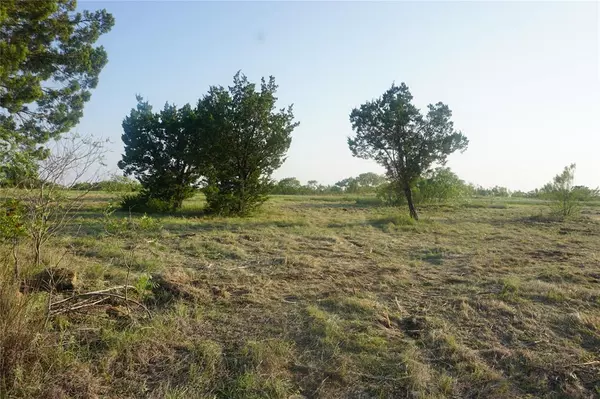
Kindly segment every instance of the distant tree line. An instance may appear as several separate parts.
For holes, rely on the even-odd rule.
[[[532,198],[552,201],[558,196],[567,197],[573,201],[589,201],[600,200],[600,189],[594,189],[581,185],[577,186],[573,185],[568,188],[560,188],[554,180],[542,187],[528,192],[518,191],[511,191],[505,187],[497,186],[486,188],[468,183],[458,177],[449,167],[438,167],[427,172],[416,180],[412,189],[413,200],[416,204],[449,202],[481,197],[500,198]],[[271,194],[282,195],[294,195],[375,194],[382,204],[391,206],[396,205],[406,205],[406,198],[393,181],[389,181],[385,176],[372,173],[363,173],[356,177],[350,177],[342,180],[333,185],[323,185],[314,180],[309,180],[305,186],[298,179],[293,177],[281,179],[274,185]],[[569,174],[574,174],[569,166]],[[562,181],[567,178],[562,176]]]
[[[555,186],[551,182],[542,187],[527,191],[516,190],[512,191],[505,187],[495,186],[491,188],[486,188],[479,186],[469,185],[470,195],[476,197],[496,197],[505,198],[509,197],[516,198],[526,198],[547,200],[553,198],[555,191]],[[591,201],[600,200],[600,189],[596,188],[592,188],[582,185],[573,185],[570,189],[574,200],[579,201]]]
[[[74,190],[87,191],[121,192],[136,192],[141,190],[141,183],[126,177],[118,175],[113,175],[108,179],[95,182],[77,182],[70,188]]]
[[[350,177],[337,182],[333,185],[324,185],[320,184],[315,180],[309,180],[306,185],[302,185],[300,181],[294,177],[290,177],[282,179],[275,183],[271,190],[271,194],[280,195],[303,195],[326,194],[339,194],[343,193],[356,194],[363,194],[374,193],[378,187],[387,182],[385,176],[371,172],[367,172],[354,177]]]
[[[135,192],[141,190],[141,186],[139,182],[123,176],[118,175],[114,175],[105,180],[93,181],[79,181],[72,184],[61,184],[57,182],[50,182],[37,176],[32,177],[25,179],[20,179],[18,184],[14,184],[12,180],[6,180],[0,181],[0,188],[29,188],[27,189],[39,188],[43,185],[47,186],[52,185],[54,188],[81,191],[93,191],[116,192],[122,193],[125,192]]]

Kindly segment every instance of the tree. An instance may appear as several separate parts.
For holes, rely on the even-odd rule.
[[[508,197],[510,196],[510,192],[508,189],[508,188],[500,186],[494,186],[491,190],[491,195],[495,197]]]
[[[103,46],[93,47],[100,36],[110,30],[114,23],[113,16],[104,10],[75,13],[76,0],[43,0],[37,1],[15,0],[1,0],[0,5],[0,171],[9,177],[21,176],[30,177],[36,172],[37,160],[47,157],[50,151],[42,145],[52,138],[56,138],[76,125],[82,116],[84,104],[90,99],[90,90],[97,86],[99,74],[107,62],[107,56]]]
[[[318,181],[316,180],[309,180],[307,183],[307,187],[310,191],[315,192],[318,190]]]
[[[265,201],[271,188],[271,173],[282,165],[291,142],[291,133],[299,123],[293,121],[292,105],[285,109],[276,110],[276,86],[274,77],[261,80],[260,91],[239,71],[234,77],[234,84],[227,89],[220,86],[210,88],[209,93],[200,100],[197,109],[199,122],[203,125],[207,135],[205,155],[208,161],[206,171],[207,185],[204,191],[208,204],[208,209],[218,214],[233,215],[246,215]]]
[[[362,191],[374,191],[376,187],[387,182],[386,177],[372,172],[366,172],[368,173],[363,173],[357,176],[356,180]]]
[[[450,168],[444,167],[440,167],[426,173],[423,178],[419,179],[416,185],[419,195],[420,201],[427,202],[442,202],[460,198],[468,195],[468,188],[464,181],[459,178]]]
[[[348,144],[353,156],[366,159],[373,159],[386,168],[387,177],[396,183],[403,191],[407,201],[411,218],[419,219],[412,197],[412,190],[418,178],[435,164],[444,164],[448,155],[458,150],[465,151],[468,145],[468,139],[460,132],[455,130],[451,118],[452,114],[448,106],[440,102],[429,105],[427,114],[423,115],[412,103],[412,96],[407,86],[403,83],[399,86],[394,84],[379,98],[365,103],[351,111],[350,121],[356,136],[348,138]]]
[[[150,105],[138,96],[138,104],[124,120],[122,125],[124,130],[122,137],[125,147],[125,151],[118,165],[126,175],[134,176],[141,184],[143,188],[139,198],[140,206],[152,199],[164,202],[167,210],[175,210],[181,207],[183,200],[193,194],[193,185],[197,183],[203,172],[201,154],[202,132],[197,122],[196,113],[189,104],[179,109],[173,105],[166,104],[161,112],[153,113]]]
[[[273,194],[281,194],[286,195],[295,194],[299,194],[302,187],[301,183],[297,178],[293,177],[288,177],[290,178],[285,178],[280,180],[275,186],[273,190]]]
[[[574,180],[576,165],[572,164],[565,167],[562,173],[559,174],[554,177],[553,181],[545,185],[542,189],[544,196],[552,201],[556,213],[562,217],[567,217],[575,215],[579,211],[579,207],[577,203],[578,190],[575,189]]]
[[[580,186],[573,186],[573,190],[575,194],[575,198],[579,201],[589,201],[593,200],[600,199],[600,188],[593,189],[586,186],[578,185]]]
[[[339,187],[348,193],[358,193],[359,189],[359,184],[356,179],[357,178],[351,177],[344,179],[335,183],[335,186]]]

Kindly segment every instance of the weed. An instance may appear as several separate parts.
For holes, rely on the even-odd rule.
[[[521,281],[515,277],[510,277],[512,278],[507,278],[502,281],[502,288],[499,297],[505,300],[510,301],[514,301],[518,300],[519,296],[519,290],[521,286]]]
[[[546,297],[548,301],[553,302],[562,302],[567,300],[567,298],[564,293],[558,290],[550,289],[547,293]]]

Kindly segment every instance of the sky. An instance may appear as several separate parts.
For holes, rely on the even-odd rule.
[[[286,163],[273,175],[276,179],[294,176],[304,182],[314,179],[325,185],[368,171],[383,173],[383,169],[372,161],[353,158],[345,141],[352,131],[348,116],[353,108],[380,95],[394,83],[406,82],[419,109],[440,101],[452,108],[454,125],[470,139],[468,151],[451,155],[447,164],[464,180],[485,186],[502,185],[514,190],[529,190],[543,185],[570,163],[577,163],[576,183],[600,187],[600,8],[598,3],[554,2],[232,2],[95,2],[79,1],[79,9],[106,9],[115,16],[115,27],[100,39],[110,58],[76,131],[112,140],[107,162],[114,172],[123,152],[121,121],[136,104],[135,95],[140,94],[158,110],[167,102],[178,105],[195,104],[211,85],[230,85],[234,74],[240,69],[252,82],[273,74],[276,79],[280,107],[294,104],[294,114],[300,125],[294,132]]]

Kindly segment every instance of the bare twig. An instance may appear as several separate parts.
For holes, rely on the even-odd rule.
[[[51,315],[52,301],[53,286],[53,282],[51,280],[48,295],[47,306],[46,317],[44,322],[44,326],[47,326]]]
[[[112,291],[119,289],[136,288],[128,285],[113,287],[103,290],[91,292],[76,294],[70,297],[49,305],[48,315],[53,315],[60,314],[86,307],[93,306],[111,298],[117,298],[122,300],[127,304],[132,303],[141,308],[148,314],[149,318],[152,318],[151,313],[147,307],[141,303],[135,300],[122,295],[116,294]],[[88,298],[73,305],[64,307],[57,307],[71,301],[76,301],[82,298]],[[89,299],[93,297],[100,297],[100,299],[91,303]]]
[[[596,361],[591,361],[583,363],[575,364],[571,364],[570,367],[583,366],[588,366],[593,365],[600,364],[600,360],[594,360]]]
[[[52,314],[54,316],[61,314],[68,313],[68,312],[88,307],[94,306],[102,302],[106,301],[109,297],[104,297],[92,302],[88,300],[87,300],[76,305],[77,306],[72,306],[67,308],[55,310]]]
[[[124,294],[125,302],[127,309],[128,313],[132,312],[131,311],[129,307],[128,300],[127,301],[128,293],[128,288],[129,280],[131,269],[131,262],[128,262],[127,267],[127,272],[125,284]],[[133,257],[133,253],[132,254],[132,259]],[[133,248],[132,251],[133,252]]]
[[[87,293],[75,294],[70,297],[64,299],[53,303],[54,306],[70,301],[71,301],[83,296],[92,296],[107,293],[109,292],[118,290],[126,288],[125,284],[120,286],[116,286],[108,288],[103,290],[88,292]],[[136,289],[135,287],[131,286],[127,286],[129,288]]]
[[[81,294],[78,295],[93,295],[106,293],[117,290],[124,289],[125,289],[125,287],[137,290],[136,287],[130,285],[128,286],[123,285],[119,286],[116,286],[108,288],[103,290],[93,291]]]

